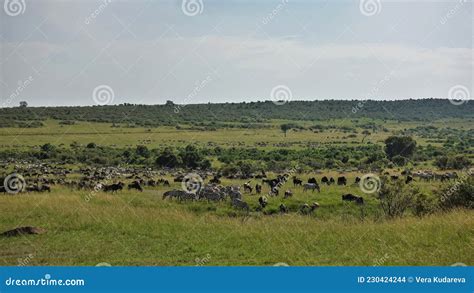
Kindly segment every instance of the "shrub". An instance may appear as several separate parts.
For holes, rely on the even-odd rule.
[[[406,184],[401,180],[394,181],[389,181],[384,177],[383,183],[378,193],[378,197],[382,211],[387,218],[391,218],[402,217],[409,208],[413,207],[418,197],[420,197],[418,189]]]
[[[443,188],[438,192],[439,197],[440,207],[444,209],[449,209],[459,207],[474,209],[474,178],[471,176],[466,176],[457,180],[453,183],[450,183]]]

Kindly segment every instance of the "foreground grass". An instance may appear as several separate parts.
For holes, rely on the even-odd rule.
[[[0,230],[4,231],[15,227],[28,225],[46,228],[48,232],[44,234],[0,239],[0,265],[16,265],[25,260],[30,265],[94,265],[104,262],[114,265],[271,265],[282,262],[292,265],[449,265],[459,262],[473,265],[474,212],[462,210],[444,214],[437,214],[422,219],[411,217],[397,220],[376,222],[368,218],[363,221],[355,217],[344,219],[340,217],[310,217],[297,214],[265,216],[253,213],[249,218],[241,214],[230,217],[202,210],[227,209],[226,203],[216,206],[203,203],[193,204],[182,204],[161,200],[161,192],[147,189],[144,193],[124,192],[118,195],[89,194],[90,201],[86,201],[87,192],[56,190],[50,194],[11,196],[0,196]]]

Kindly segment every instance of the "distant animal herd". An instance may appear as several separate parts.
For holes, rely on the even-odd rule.
[[[173,177],[173,182],[184,183],[187,172],[157,171],[149,169],[111,167],[103,168],[88,167],[75,170],[61,166],[42,163],[40,164],[27,164],[14,166],[14,171],[8,176],[0,176],[0,193],[11,193],[8,184],[7,179],[12,177],[17,180],[13,187],[17,188],[14,193],[51,192],[52,186],[57,185],[62,185],[73,189],[99,191],[110,193],[116,193],[125,189],[143,192],[146,187],[153,187],[162,186],[166,188],[172,188],[168,178]],[[322,176],[319,182],[315,177],[311,177],[305,181],[297,176],[289,173],[280,174],[271,179],[265,172],[248,177],[246,182],[241,185],[233,185],[223,186],[222,177],[218,172],[204,172],[200,171],[198,176],[201,181],[191,189],[187,188],[186,184],[181,184],[180,188],[171,189],[163,192],[162,200],[175,200],[179,202],[201,201],[214,202],[229,202],[233,208],[247,212],[251,211],[249,203],[244,200],[243,194],[255,194],[259,196],[256,211],[264,211],[268,204],[269,198],[279,196],[281,190],[284,199],[293,197],[294,189],[301,188],[303,192],[321,192],[323,186],[345,186],[349,184],[347,178],[341,175],[336,178],[329,176]],[[426,181],[438,180],[443,181],[459,178],[456,172],[448,172],[440,174],[429,171],[420,171],[414,172],[404,171],[399,175],[392,175],[385,173],[391,180],[402,180],[407,184],[415,180]],[[297,211],[304,214],[309,214],[321,207],[318,202],[300,204]],[[364,205],[364,197],[349,193],[341,194],[341,200],[354,203],[360,205]],[[281,202],[279,209],[279,213],[288,213],[291,209]],[[361,178],[356,176],[352,184],[360,184]],[[293,188],[284,188],[291,179]],[[268,193],[263,193],[263,186],[268,187]]]

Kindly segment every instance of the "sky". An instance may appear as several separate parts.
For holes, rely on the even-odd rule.
[[[367,99],[450,98],[473,98],[473,25],[472,2],[454,1],[394,1],[372,0],[348,1],[322,1],[262,0],[258,1],[192,0],[149,1],[89,0],[5,0],[0,15],[0,107],[17,106],[20,101],[27,101],[30,106],[60,106],[132,103],[137,104],[162,104],[169,100],[182,104],[276,100]]]

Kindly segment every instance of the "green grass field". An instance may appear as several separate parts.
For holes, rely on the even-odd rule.
[[[297,265],[449,265],[456,263],[474,264],[474,210],[460,210],[440,212],[421,218],[410,215],[400,219],[388,220],[382,216],[375,194],[364,194],[354,182],[354,178],[365,174],[361,172],[341,173],[335,170],[322,170],[320,174],[297,174],[304,180],[314,176],[320,180],[323,175],[335,177],[345,175],[348,179],[348,186],[322,186],[321,192],[303,192],[301,187],[294,188],[289,181],[280,190],[291,189],[294,193],[293,198],[270,197],[266,213],[255,212],[258,202],[257,194],[244,194],[244,200],[250,204],[250,214],[233,209],[228,202],[215,203],[199,202],[185,203],[162,199],[163,192],[172,188],[180,189],[180,183],[174,183],[170,174],[164,176],[172,182],[171,188],[157,187],[146,187],[144,192],[125,190],[115,194],[72,189],[55,184],[51,193],[24,193],[14,196],[0,194],[0,232],[22,226],[35,226],[47,229],[45,234],[5,238],[0,238],[0,265],[95,265],[101,263],[120,265],[271,265],[278,263]],[[68,146],[74,142],[123,147],[134,147],[145,143],[149,148],[168,146],[176,147],[192,143],[225,147],[303,148],[310,143],[360,144],[363,136],[359,127],[355,138],[347,138],[348,133],[331,130],[315,133],[308,131],[290,131],[285,138],[278,126],[282,121],[274,121],[273,127],[255,130],[237,129],[219,129],[215,131],[179,130],[171,127],[147,128],[113,128],[108,124],[81,122],[71,126],[59,124],[55,121],[46,121],[46,127],[32,129],[0,128],[0,150],[36,148],[45,143]],[[377,131],[365,139],[381,145],[385,138],[403,129],[418,127],[420,123],[400,123],[393,121],[383,125],[389,132]],[[432,197],[441,186],[439,182],[414,182],[422,191]],[[365,205],[361,207],[353,203],[341,202],[341,195],[345,193],[352,193],[364,196]],[[300,205],[317,201],[321,206],[311,215],[303,215],[297,212]],[[436,121],[433,126],[472,129],[461,121]],[[280,203],[287,205],[292,212],[283,215],[278,213]],[[223,185],[239,185],[246,181],[223,179]],[[427,138],[414,137],[420,145],[427,144]],[[399,175],[399,169],[385,170]],[[418,168],[434,168],[428,163]],[[253,178],[252,185],[261,181]],[[348,121],[332,122],[342,125]],[[312,122],[299,122],[304,126]]]

